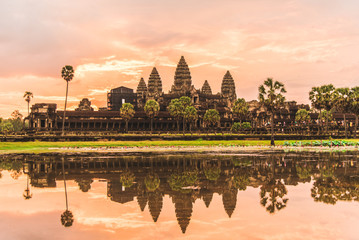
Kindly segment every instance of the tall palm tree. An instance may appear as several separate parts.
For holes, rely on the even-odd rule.
[[[24,189],[24,193],[23,196],[25,200],[31,199],[32,197],[32,193],[30,192],[29,181],[29,176],[27,173],[27,186],[25,190]]]
[[[168,107],[168,110],[171,116],[175,118],[177,123],[177,131],[179,134],[179,121],[181,117],[182,111],[182,106],[180,100],[176,98],[177,99],[172,99]]]
[[[275,145],[274,140],[274,115],[277,110],[282,106],[285,100],[283,93],[286,93],[286,91],[283,83],[276,81],[274,82],[272,78],[269,78],[263,82],[265,83],[259,87],[259,100],[260,102],[266,109],[269,112],[271,121],[271,145],[273,146]]]
[[[298,122],[303,128],[304,124],[308,124],[311,120],[311,118],[308,111],[305,109],[299,109],[296,113],[295,118],[296,122]]]
[[[32,97],[33,99],[33,93],[28,91],[25,91],[25,93],[23,97],[27,103],[28,105],[28,116],[29,114],[29,106],[31,99]]]
[[[357,135],[356,134],[358,125],[359,107],[359,87],[355,87],[350,90],[350,101],[351,103],[350,108],[350,112],[355,115],[355,126],[354,133],[354,137],[355,139]]]
[[[214,127],[216,124],[220,122],[220,117],[219,112],[215,109],[210,109],[206,111],[203,120],[204,122],[207,127],[208,128],[212,126]]]
[[[68,65],[67,65],[63,67],[61,73],[62,78],[66,81],[66,94],[64,110],[63,118],[62,129],[62,135],[64,135],[65,119],[67,103],[68,91],[68,86],[69,82],[73,79],[74,75],[74,70],[72,66]]]
[[[192,99],[186,96],[181,96],[179,100],[182,107],[181,110],[181,116],[183,120],[183,135],[185,132],[185,124],[186,122],[185,111],[187,107],[192,105],[191,100]]]
[[[192,126],[195,121],[197,121],[198,117],[198,114],[196,108],[192,106],[187,106],[185,109],[184,117],[190,124],[190,131],[192,134]]]
[[[248,115],[249,109],[249,107],[244,98],[240,98],[236,100],[233,107],[232,108],[233,113],[237,115],[239,118],[241,123],[243,119],[244,118]]]
[[[350,100],[350,89],[348,88],[339,88],[335,90],[334,95],[334,103],[336,110],[342,112],[344,119],[345,134],[345,138],[349,137],[348,136],[347,134],[347,130],[346,113],[350,112],[351,103]]]
[[[158,115],[160,108],[160,107],[157,101],[150,99],[152,100],[148,100],[145,105],[144,110],[145,111],[147,116],[150,117],[151,121],[151,133],[152,135],[153,127],[153,119]]]
[[[133,118],[135,113],[134,106],[130,103],[124,103],[121,108],[120,111],[121,116],[124,120],[125,118],[126,126],[126,134],[128,131],[128,124],[129,120]]]
[[[72,212],[68,210],[68,202],[67,191],[66,182],[65,173],[64,162],[64,158],[62,158],[62,169],[64,184],[65,193],[66,205],[66,209],[61,216],[61,222],[63,226],[68,227],[72,226],[74,220]]]

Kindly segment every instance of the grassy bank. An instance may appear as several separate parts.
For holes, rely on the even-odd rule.
[[[35,153],[44,152],[67,151],[75,150],[78,148],[115,148],[126,147],[131,148],[135,147],[139,148],[148,147],[213,147],[220,146],[224,147],[237,146],[270,146],[270,140],[235,140],[231,141],[221,140],[216,141],[200,140],[195,140],[191,141],[105,141],[83,142],[0,142],[0,154],[13,153]],[[299,141],[292,140],[290,141],[276,141],[276,145],[278,146],[290,143],[298,143]],[[344,141],[359,143],[359,139],[353,140],[346,140]],[[305,140],[300,143],[311,143],[315,140]]]

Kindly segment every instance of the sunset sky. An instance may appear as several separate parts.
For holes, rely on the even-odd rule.
[[[169,90],[173,82],[175,67],[183,54],[190,68],[194,86],[199,89],[205,80],[209,81],[213,92],[220,92],[220,85],[226,70],[230,70],[235,81],[238,97],[244,97],[247,101],[257,99],[258,87],[268,76],[284,83],[287,89],[286,100],[295,100],[301,103],[309,103],[308,96],[311,87],[331,83],[338,87],[351,87],[359,85],[359,0],[209,0],[204,1],[200,0],[97,0],[56,1],[48,0],[13,0],[0,2],[0,60],[0,117],[8,118],[15,108],[27,116],[27,105],[23,98],[24,91],[33,91],[34,97],[31,103],[57,103],[59,108],[63,108],[66,85],[60,74],[63,65],[73,65],[75,69],[75,79],[70,83],[69,96],[69,107],[75,107],[82,98],[88,97],[96,107],[106,107],[106,93],[112,88],[123,85],[135,89],[141,76],[147,81],[152,67],[156,66],[163,82],[165,93]]]

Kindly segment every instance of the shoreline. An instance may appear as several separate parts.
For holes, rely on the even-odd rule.
[[[183,154],[233,154],[247,153],[264,152],[268,153],[273,152],[340,152],[359,152],[358,146],[323,147],[323,146],[318,147],[310,146],[282,146],[282,145],[273,147],[269,146],[259,145],[257,146],[152,146],[138,147],[134,146],[112,147],[52,147],[33,150],[7,150],[9,151],[0,150],[0,156],[17,155],[92,155],[100,154],[121,155],[139,155],[144,154],[148,155]]]

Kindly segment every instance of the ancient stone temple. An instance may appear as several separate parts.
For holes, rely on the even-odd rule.
[[[221,92],[224,97],[229,99],[229,100],[233,102],[237,99],[236,94],[235,84],[233,79],[229,71],[228,70],[224,76],[221,87]]]
[[[212,91],[210,86],[207,80],[206,79],[202,87],[201,92],[201,93],[206,94],[212,95]]]
[[[83,98],[80,102],[78,106],[79,107],[74,110],[76,111],[91,111],[95,110],[91,107],[91,101],[87,98]]]
[[[182,96],[191,91],[191,86],[193,89],[192,83],[191,76],[188,65],[187,64],[183,56],[182,56],[178,64],[175,72],[174,83],[172,86],[170,94],[171,93],[178,95],[182,95]]]
[[[152,97],[157,98],[162,94],[162,84],[160,76],[156,68],[157,67],[154,67],[150,75],[148,82],[148,91],[147,93],[150,98]]]

